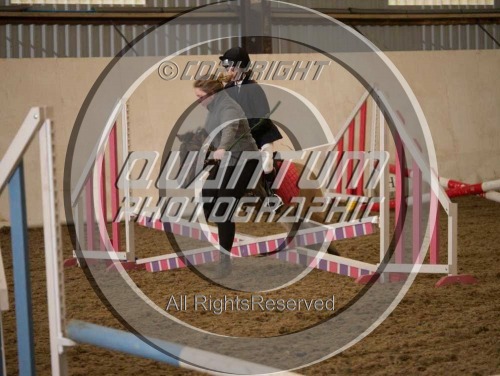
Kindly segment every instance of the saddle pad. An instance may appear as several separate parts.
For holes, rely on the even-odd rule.
[[[299,196],[300,190],[298,186],[299,176],[298,172],[293,162],[289,167],[281,184],[276,191],[276,192],[281,198],[285,204],[290,204],[292,198]],[[281,166],[283,161],[276,161],[276,166],[278,170]]]

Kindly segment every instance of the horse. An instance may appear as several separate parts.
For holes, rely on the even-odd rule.
[[[184,160],[190,151],[197,151],[201,150],[208,136],[208,134],[204,128],[200,127],[193,131],[189,131],[183,134],[178,134],[177,137],[181,143],[180,146],[180,154],[181,160]],[[323,197],[323,192],[319,189],[300,189],[298,196],[306,198],[306,202],[312,203],[315,196],[316,197]],[[262,177],[254,190],[248,192],[248,195],[253,195],[263,199],[267,196],[267,192],[264,186],[264,180]],[[324,215],[315,212],[311,217],[312,220],[319,223],[324,223]],[[299,176],[303,171],[305,166],[299,163],[293,162],[293,166],[296,170]],[[330,254],[335,255],[340,255],[331,243],[326,251]],[[193,167],[192,168],[189,174],[187,181],[193,181],[195,172]],[[307,211],[308,207],[304,207],[301,217],[303,217]],[[286,205],[279,210],[283,211],[286,207]]]

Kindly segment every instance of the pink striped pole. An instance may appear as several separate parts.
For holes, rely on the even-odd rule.
[[[100,178],[99,187],[100,187],[99,191],[101,202],[101,208],[102,219],[103,223],[99,225],[100,241],[100,250],[104,251],[106,248],[105,243],[105,239],[107,235],[106,222],[107,224],[107,213],[106,190],[106,186],[105,179],[106,175],[105,168],[105,156],[103,151],[102,156],[98,158],[97,162],[100,170],[99,172]]]
[[[359,148],[358,148],[360,152],[364,152],[366,148],[365,149],[366,131],[367,109],[367,101],[365,101],[362,106],[360,110],[360,121],[359,144]],[[363,191],[364,177],[362,173],[359,183],[356,188],[356,194],[360,196],[363,195]]]
[[[355,121],[355,117],[351,122],[349,126],[348,133],[348,151],[350,152],[354,151]],[[347,185],[350,185],[353,174],[353,162],[351,159],[348,161],[347,172]],[[348,194],[354,194],[355,190],[351,188],[350,188],[346,190]]]
[[[94,218],[92,214],[93,212],[93,180],[92,175],[90,175],[87,182],[85,189],[85,195],[86,216],[87,238],[87,250],[94,250]]]
[[[336,163],[337,167],[337,168],[341,168],[343,166],[340,166],[340,161],[342,160],[343,148],[344,141],[342,136],[338,141],[337,146],[338,154]],[[336,191],[336,193],[342,193],[342,188],[343,174],[341,174],[339,181],[335,189]]]
[[[422,243],[422,172],[419,167],[417,162],[413,158],[412,169],[413,173],[412,184],[413,207],[412,210],[412,234],[413,256],[413,263],[423,263],[423,259],[421,259],[420,254]],[[414,141],[420,152],[423,151],[416,139]]]
[[[396,188],[395,211],[395,235],[397,239],[395,253],[395,263],[403,263],[404,236],[403,231],[405,218],[402,217],[406,210],[406,201],[404,197],[404,179],[401,172],[404,165],[405,156],[404,151],[404,145],[398,134],[395,138],[396,150]]]
[[[430,211],[430,229],[431,233],[430,248],[430,264],[439,264],[439,220],[440,216],[439,207],[439,200],[436,194],[431,190]]]
[[[111,210],[113,217],[118,213],[119,199],[119,192],[116,184],[118,177],[118,164],[117,160],[118,156],[117,149],[117,128],[116,122],[111,131],[109,140],[110,150],[109,148],[110,162],[110,172],[111,206]],[[112,243],[114,251],[118,252],[120,247],[120,240],[119,223],[116,221],[112,221]]]
[[[413,168],[412,191],[413,201],[412,220],[413,224],[412,226],[413,260],[414,263],[423,263],[419,256],[420,254],[420,249],[422,244],[421,240],[422,232],[421,220],[422,212],[422,173],[419,168],[415,160],[413,162]]]

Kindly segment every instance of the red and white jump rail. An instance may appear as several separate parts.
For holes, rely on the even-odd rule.
[[[275,253],[269,256],[270,257],[291,263],[321,270],[353,278],[359,283],[367,283],[373,275],[377,273],[377,265],[370,264],[365,262],[339,256],[331,255],[326,253],[319,257],[317,251],[297,247],[297,249],[292,249],[282,252]]]
[[[458,181],[445,178],[440,178],[439,180],[441,185],[447,188],[447,193],[451,199],[451,197],[455,197],[467,195],[479,195],[493,201],[500,202],[500,192],[495,191],[500,189],[500,180],[489,181],[480,183],[470,184],[465,183]]]
[[[448,197],[451,198],[474,195],[479,195],[488,199],[492,201],[500,202],[500,193],[495,191],[487,191],[483,190],[482,186],[490,181],[485,183],[480,183],[473,185],[463,184],[462,186],[453,188],[446,189],[445,191]],[[427,203],[431,201],[432,194],[428,193],[421,194],[421,199],[422,203]],[[410,196],[405,198],[406,206],[414,206],[414,200],[412,196]],[[396,199],[389,200],[389,206],[391,210],[394,210],[396,206]],[[378,211],[380,206],[378,203],[374,203],[371,209],[374,211]],[[500,189],[498,188],[492,188],[495,189]],[[500,179],[498,182],[500,183]]]
[[[439,184],[446,189],[446,193],[449,198],[471,195],[479,195],[483,197],[496,202],[500,202],[500,192],[495,191],[500,189],[500,180],[496,180],[479,183],[470,184],[455,180],[450,179],[443,177],[439,177]],[[407,179],[412,177],[412,169],[404,169],[404,175]],[[393,164],[389,164],[389,171],[392,175],[396,173],[396,166]],[[406,200],[409,205],[412,205],[411,197]],[[391,202],[391,207],[392,209],[395,203]],[[423,198],[427,200],[429,198]]]

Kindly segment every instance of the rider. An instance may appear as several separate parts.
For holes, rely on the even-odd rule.
[[[227,83],[225,88],[228,94],[240,105],[244,112],[250,126],[252,135],[256,142],[258,147],[263,153],[263,167],[266,186],[267,194],[276,196],[280,201],[279,205],[275,206],[276,209],[282,205],[282,200],[270,190],[276,175],[273,163],[274,146],[274,142],[283,138],[276,125],[268,118],[270,109],[266,95],[260,85],[255,81],[251,79],[252,72],[250,69],[250,58],[246,50],[241,47],[233,47],[225,52],[220,58],[222,66],[226,68],[227,73],[224,78]]]
[[[202,196],[207,199],[203,205],[204,212],[207,222],[212,214],[217,218],[222,218],[229,204],[218,205],[216,200],[220,199],[234,198],[237,202],[244,194],[258,165],[258,160],[242,160],[242,152],[247,151],[258,151],[257,146],[250,133],[250,128],[242,110],[238,104],[227,95],[223,88],[223,83],[211,78],[197,80],[194,84],[194,92],[200,104],[206,108],[208,112],[205,124],[205,129],[210,136],[219,126],[224,125],[223,129],[211,140],[211,145],[215,150],[213,157],[217,160],[222,160],[227,152],[231,153],[227,166],[218,167],[224,169],[221,183],[218,188],[208,188],[208,181],[214,179],[218,175],[218,169],[213,167],[210,171],[210,175],[202,190]],[[217,277],[225,277],[231,273],[231,265],[230,254],[235,234],[235,224],[232,220],[233,207],[230,215],[219,221],[215,221],[218,228],[219,244],[221,249],[220,260],[217,271]],[[229,181],[237,167],[243,168],[235,183]]]

